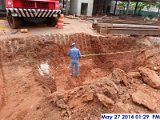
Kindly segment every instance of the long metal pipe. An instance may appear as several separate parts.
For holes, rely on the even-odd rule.
[[[80,55],[83,57],[96,56],[101,56],[110,55],[121,54],[135,52],[142,52],[146,50],[144,49],[140,50],[135,50],[127,51],[117,52],[103,53],[89,54]]]

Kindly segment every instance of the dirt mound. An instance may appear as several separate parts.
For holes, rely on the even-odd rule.
[[[50,120],[65,120],[69,119],[74,120],[94,120],[98,119],[101,113],[119,113],[123,112],[127,113],[158,112],[159,102],[159,90],[153,88],[146,84],[141,72],[137,69],[140,67],[147,67],[150,71],[154,70],[157,77],[160,75],[160,66],[159,57],[160,45],[152,46],[150,42],[145,38],[141,38],[126,36],[108,36],[106,37],[89,35],[82,33],[81,34],[61,35],[48,35],[23,38],[6,39],[0,42],[0,53],[1,57],[0,66],[0,90],[1,94],[0,105],[0,119],[5,120],[35,120],[39,119]],[[70,70],[69,66],[70,60],[66,54],[69,49],[69,47],[72,42],[76,42],[82,53],[85,57],[82,57],[80,61],[80,77],[70,77]],[[144,97],[148,96],[155,101],[156,107],[152,108],[148,102],[143,103],[141,99],[137,99],[138,95],[144,93]],[[47,71],[43,70],[43,66],[48,67]],[[135,92],[138,90],[142,92]]]
[[[92,81],[93,82],[85,82],[82,86],[66,91],[58,91],[45,97],[40,101],[30,110],[28,114],[25,115],[23,119],[25,120],[33,118],[42,118],[48,120],[53,119],[53,118],[57,120],[92,120],[98,120],[100,116],[101,113],[148,113],[159,112],[159,110],[160,104],[158,103],[159,99],[158,91],[152,88],[148,85],[144,85],[143,81],[140,79],[135,79],[134,77],[130,77],[130,81],[128,82],[128,86],[122,83],[116,83],[111,80],[115,80],[115,79],[119,80],[119,78],[111,78],[114,77],[111,74],[118,75],[120,73],[118,72],[114,73],[116,72],[113,71],[110,75],[100,79]],[[130,76],[125,76],[120,76],[124,78]],[[121,71],[125,73],[122,69]]]

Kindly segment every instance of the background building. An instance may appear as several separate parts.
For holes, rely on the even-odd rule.
[[[75,14],[79,16],[82,15],[92,16],[93,6],[93,4],[94,0],[71,0],[70,3],[70,12],[71,14]]]
[[[0,17],[5,17],[6,15],[5,2],[5,0],[0,0]]]
[[[0,10],[4,10],[5,8],[5,0],[0,0]]]
[[[112,0],[94,0],[93,6],[93,10],[92,15],[100,15],[109,14],[111,9],[111,4]]]
[[[70,12],[71,14],[75,14],[79,16],[82,15],[90,16],[94,15],[96,15],[99,14],[97,15],[103,14],[110,13],[111,5],[111,1],[113,0],[71,0],[70,3]]]

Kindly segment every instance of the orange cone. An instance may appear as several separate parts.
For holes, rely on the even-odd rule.
[[[60,18],[59,16],[57,23],[56,28],[61,29],[63,28],[64,20],[64,15],[62,14],[60,14]]]

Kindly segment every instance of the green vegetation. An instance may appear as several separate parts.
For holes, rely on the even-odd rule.
[[[137,8],[137,9],[135,14],[141,15],[142,11],[144,11],[145,8],[148,12],[152,11],[149,9],[153,8],[157,8],[158,9],[157,12],[157,16],[160,16],[160,2],[139,2]],[[118,2],[117,7],[120,11],[120,14],[126,14],[127,8],[127,4],[129,3],[125,2]],[[129,5],[129,6],[128,10],[132,12],[128,12],[131,14],[134,14],[134,11],[136,6],[136,2],[131,2]]]

